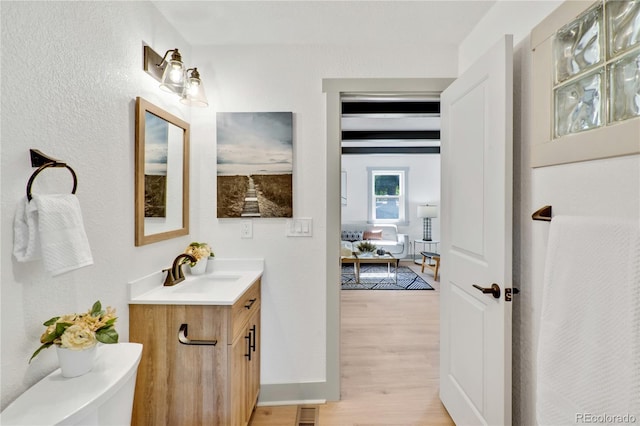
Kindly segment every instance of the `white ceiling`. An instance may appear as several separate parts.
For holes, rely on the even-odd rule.
[[[160,11],[191,45],[284,44],[349,44],[353,45],[377,43],[387,44],[412,43],[458,45],[496,2],[487,0],[407,1],[390,0],[384,1],[313,1],[301,0],[279,1],[165,1],[157,0],[153,2]]]

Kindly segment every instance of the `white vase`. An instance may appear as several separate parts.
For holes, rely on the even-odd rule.
[[[190,271],[192,275],[199,275],[203,274],[206,270],[207,266],[207,258],[202,258],[198,262],[197,261],[195,266],[190,266]]]
[[[210,273],[214,271],[215,260],[215,257],[208,257],[206,269],[206,273]]]
[[[97,345],[95,345],[89,349],[79,350],[73,350],[56,346],[57,353],[62,376],[68,378],[80,376],[89,372],[93,368],[95,361],[97,349]]]

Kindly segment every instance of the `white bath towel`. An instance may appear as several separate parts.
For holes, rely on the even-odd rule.
[[[54,276],[76,269],[93,264],[92,255],[84,227],[79,203],[75,195],[71,194],[39,195],[34,194],[31,202],[26,201],[19,207],[14,224],[14,255],[18,261],[28,261],[42,258],[46,270]]]
[[[592,423],[605,424],[624,424],[624,416],[634,416],[636,422],[640,420],[640,232],[638,222],[604,218],[569,217],[555,216],[551,223],[544,277],[544,285],[537,362],[537,393],[536,410],[539,425],[566,425]]]
[[[40,242],[38,228],[38,214],[35,203],[29,203],[27,197],[19,202],[14,221],[14,243],[13,254],[18,262],[26,262],[41,259]]]

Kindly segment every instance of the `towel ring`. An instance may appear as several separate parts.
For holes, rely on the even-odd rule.
[[[28,181],[27,185],[26,190],[28,201],[31,201],[32,199],[31,191],[32,185],[37,175],[45,169],[51,167],[64,167],[68,169],[72,175],[73,179],[73,188],[71,193],[74,194],[76,193],[77,185],[77,177],[75,172],[69,165],[62,163],[50,162],[42,165],[32,174]]]
[[[551,221],[552,219],[552,206],[548,205],[542,207],[536,211],[532,214],[532,218],[533,220],[544,221]]]

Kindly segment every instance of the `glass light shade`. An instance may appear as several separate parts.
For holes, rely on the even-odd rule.
[[[611,122],[619,121],[635,117],[640,116],[640,51],[637,50],[610,64],[608,69],[610,98],[609,118]]]
[[[636,1],[608,1],[606,4],[609,53],[609,57],[613,57],[620,53],[640,44],[640,2]]]
[[[437,206],[433,205],[419,205],[417,208],[417,217],[422,218],[437,218]]]
[[[184,88],[180,102],[186,105],[192,106],[203,107],[209,106],[205,93],[204,86],[196,69],[194,69],[188,79]]]
[[[595,128],[602,126],[603,105],[602,96],[603,90],[602,86],[603,82],[603,70],[602,68],[597,71],[580,78],[572,81],[558,88],[554,92],[555,108],[555,136],[559,137]]]
[[[186,77],[186,71],[181,59],[177,59],[174,53],[171,60],[167,61],[167,64],[163,72],[160,87],[163,90],[170,92],[181,94],[184,89]]]
[[[558,31],[553,40],[553,52],[555,75],[555,82],[559,83],[590,68],[603,60],[603,10],[601,5],[588,11]]]

